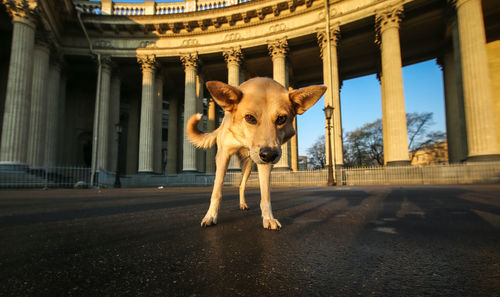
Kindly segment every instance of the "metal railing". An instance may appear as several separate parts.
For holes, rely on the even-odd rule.
[[[122,15],[126,16],[149,15],[160,15],[181,13],[216,9],[239,4],[252,1],[250,0],[197,0],[199,1],[188,0],[181,2],[167,2],[163,3],[149,2],[140,3],[114,2],[107,2],[105,5],[100,2],[85,0],[73,0],[74,4],[82,9],[83,12],[87,14],[102,15]]]
[[[0,169],[0,188],[59,188],[88,187],[90,180],[90,168],[80,167],[14,167],[12,168],[4,168]]]
[[[487,162],[483,163],[473,163],[442,165],[387,167],[350,168],[336,169],[337,185],[357,186],[368,185],[411,185],[434,184],[466,184],[489,183],[500,183],[500,162]],[[11,188],[82,188],[89,187],[91,168],[73,167],[54,167],[0,166],[0,189]],[[213,186],[214,174],[197,173],[192,174],[162,175],[158,174],[146,175],[140,174],[122,176],[121,181],[122,187],[183,186]],[[300,171],[296,172],[274,170],[271,174],[271,184],[275,186],[322,186],[327,184],[327,170]],[[114,172],[107,172],[101,169],[95,186],[106,187],[113,187],[115,179]],[[241,179],[241,172],[228,172],[223,183],[228,186],[239,186]],[[259,187],[258,172],[252,172],[247,183],[247,187]]]

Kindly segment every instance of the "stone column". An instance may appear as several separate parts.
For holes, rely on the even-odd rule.
[[[155,104],[155,94],[154,81],[156,66],[156,58],[153,54],[149,56],[142,56],[138,57],[138,62],[141,64],[143,77],[142,82],[141,110],[139,140],[139,159],[138,172],[147,173],[152,173],[154,170],[154,154],[155,118],[154,114]]]
[[[402,74],[402,67],[399,36],[399,24],[403,7],[399,6],[377,13],[376,18],[377,41],[380,45],[382,70],[381,82],[383,91],[383,108],[382,112],[383,116],[384,136],[384,158],[387,165],[410,165],[408,146],[406,119],[404,96]]]
[[[291,159],[290,157],[291,163],[291,168],[294,172],[298,171],[298,132],[297,121],[297,117],[296,117],[293,122],[294,130],[295,128],[296,133],[290,140],[290,147]]]
[[[229,85],[238,87],[241,83],[240,79],[241,75],[240,67],[243,57],[242,52],[240,47],[236,47],[234,48],[230,48],[223,51],[223,55],[225,59],[227,66],[228,72],[228,76],[227,80]],[[236,171],[240,170],[241,165],[240,164],[240,160],[236,154],[231,157],[228,167],[229,170]]]
[[[467,139],[462,82],[462,75],[458,29],[458,24],[454,16],[448,24],[451,34],[452,47],[444,53],[442,59],[438,59],[443,71],[443,77],[445,97],[446,129],[448,148],[448,157],[450,163],[458,163],[466,160],[467,156]]]
[[[500,160],[500,154],[496,136],[496,129],[494,111],[494,107],[486,46],[486,41],[484,25],[481,4],[481,0],[454,0],[453,2],[456,8],[460,40],[463,85],[468,147],[468,161],[479,161]]]
[[[60,87],[61,71],[61,64],[57,56],[50,62],[49,75],[49,81],[47,97],[46,122],[45,149],[45,153],[44,162],[46,166],[55,166],[57,162],[57,155],[59,152],[57,151],[58,127],[57,121],[60,101],[59,98]]]
[[[166,170],[165,170],[167,174],[177,174],[177,159],[178,161],[177,155],[178,151],[177,149],[178,137],[177,133],[178,129],[178,99],[175,97],[171,97],[169,100],[168,123],[168,128],[167,159]]]
[[[30,166],[41,167],[44,163],[46,119],[47,95],[48,76],[49,64],[49,58],[50,50],[47,44],[41,43],[35,46],[33,61],[33,75],[31,101],[30,120],[28,143],[28,152],[27,161]]]
[[[121,81],[119,76],[116,72],[111,79],[110,109],[110,113],[109,138],[108,144],[110,148],[108,162],[109,160],[109,167],[108,167],[111,172],[115,172],[118,166],[117,162],[118,154],[118,135],[116,129],[116,125],[120,123],[120,93]]]
[[[109,160],[109,140],[111,135],[110,130],[111,123],[110,118],[110,98],[111,76],[111,60],[109,56],[101,56],[101,62],[102,68],[101,77],[99,107],[97,150],[97,163],[96,168],[98,171],[103,170],[108,170]]]
[[[0,163],[5,164],[26,164],[27,160],[30,107],[33,67],[32,60],[34,52],[34,48],[35,26],[33,17],[34,7],[28,7],[28,4],[20,1],[5,1],[3,2],[12,18],[13,27],[9,70],[5,102],[0,151]]]
[[[58,153],[56,162],[59,166],[68,165],[75,165],[68,162],[68,143],[66,120],[66,97],[67,77],[67,73],[63,70],[61,73],[59,87],[59,99],[58,110],[57,125],[58,127],[57,132],[58,136],[57,141],[58,141],[57,146]]]
[[[288,81],[288,76],[286,72],[286,55],[288,51],[288,44],[286,39],[280,39],[269,43],[268,46],[269,53],[272,58],[273,64],[273,79],[288,89],[289,82]],[[284,170],[290,170],[289,159],[289,142],[283,144],[281,148],[282,152],[281,158],[274,168]]]
[[[155,120],[154,127],[154,172],[158,174],[162,174],[162,130],[163,108],[163,76],[157,75],[155,82],[155,95],[154,122]]]
[[[139,132],[139,111],[140,103],[137,97],[130,98],[129,113],[127,128],[127,138],[126,173],[129,174],[136,174],[138,169],[138,154]]]
[[[207,132],[211,132],[211,131],[215,130],[215,119],[216,109],[215,102],[212,98],[208,102],[208,110],[207,115],[208,113],[207,126]],[[212,147],[206,150],[206,167],[205,169],[207,173],[214,173],[216,168],[215,167],[215,147]]]
[[[343,166],[343,146],[342,129],[341,112],[340,95],[339,74],[337,49],[339,38],[339,26],[336,25],[330,28],[330,55],[328,58],[328,53],[326,35],[324,31],[318,33],[317,37],[320,48],[320,52],[323,62],[323,69],[324,83],[328,88],[324,96],[324,102],[325,106],[332,106],[334,109],[330,131],[331,139],[328,138],[328,125],[325,125],[325,149],[327,164],[329,164],[328,143],[329,141],[334,161],[336,167]]]
[[[204,78],[199,72],[196,77],[196,112],[199,113],[204,114],[204,104],[203,100],[204,96]],[[205,172],[205,149],[196,149],[196,166],[198,172]],[[204,124],[206,123],[206,117],[202,117],[201,122],[200,120],[199,127],[203,130],[205,130]]]
[[[183,126],[185,131],[187,121],[192,115],[196,113],[196,81],[198,61],[198,53],[189,53],[181,56],[180,58],[183,64],[185,71],[185,83],[184,106],[184,121]],[[185,132],[184,131],[183,144],[183,171],[188,172],[193,172],[197,171],[196,160],[196,149],[189,141]]]

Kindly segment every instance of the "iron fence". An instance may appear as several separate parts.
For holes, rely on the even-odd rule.
[[[500,183],[500,162],[487,162],[485,163],[471,163],[444,165],[386,167],[351,168],[340,168],[336,170],[336,181],[337,185],[355,186],[360,185],[408,185],[431,184],[462,184],[485,183]],[[12,167],[0,166],[0,188],[84,188],[89,186],[91,173],[91,169],[82,167]],[[121,181],[123,187],[182,186],[212,186],[214,178],[213,174],[196,173],[198,174],[159,175],[123,175]],[[322,186],[327,184],[327,170],[300,171],[296,172],[274,170],[271,174],[271,184],[275,186]],[[102,171],[96,176],[96,185],[103,187],[113,187],[115,177],[114,173]],[[238,186],[241,181],[241,172],[228,172],[223,183],[229,186]],[[259,187],[258,172],[252,172],[248,179],[247,186],[252,187]]]
[[[0,188],[57,188],[88,187],[90,180],[90,176],[91,172],[90,168],[80,167],[16,167],[8,168],[0,168]]]

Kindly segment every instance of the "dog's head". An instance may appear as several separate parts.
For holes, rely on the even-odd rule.
[[[231,122],[229,129],[237,141],[249,149],[252,160],[258,164],[271,163],[276,164],[281,156],[281,145],[290,139],[295,133],[293,122],[296,114],[302,114],[317,102],[326,90],[326,86],[310,86],[302,89],[289,91],[272,79],[257,77],[245,82],[238,87],[234,87],[218,81],[208,81],[206,85],[216,103],[231,114]]]

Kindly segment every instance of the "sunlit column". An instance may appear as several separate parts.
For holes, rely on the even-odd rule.
[[[32,62],[34,50],[35,29],[34,16],[34,8],[16,1],[3,1],[8,13],[12,16],[13,29],[12,33],[11,52],[5,101],[3,122],[0,149],[0,163],[5,164],[26,164],[27,160],[30,108],[33,68]]]
[[[499,160],[500,154],[496,136],[496,128],[494,112],[494,107],[486,46],[486,41],[481,2],[480,0],[456,0],[451,2],[453,2],[457,11],[462,68],[464,99],[466,123],[468,147],[468,161],[476,161]]]
[[[409,156],[404,96],[402,74],[402,67],[399,34],[399,23],[401,20],[402,6],[399,6],[377,13],[376,18],[377,42],[380,45],[382,70],[381,82],[383,91],[383,109],[384,143],[384,158],[387,165],[407,165],[410,163]]]
[[[224,50],[223,53],[227,66],[228,72],[227,80],[229,85],[238,87],[241,83],[240,79],[241,75],[240,66],[243,59],[241,48],[237,47],[236,48],[232,48]],[[236,154],[231,157],[230,162],[228,166],[228,169],[233,171],[240,170],[240,162],[238,157]]]
[[[148,56],[139,56],[138,61],[141,65],[143,74],[142,83],[141,110],[139,134],[139,155],[138,172],[146,173],[150,173],[154,171],[154,138],[155,118],[154,114],[155,104],[155,93],[154,80],[156,68],[156,58],[153,54]]]
[[[189,53],[181,56],[180,58],[183,64],[185,72],[185,86],[184,109],[184,121],[183,126],[185,131],[186,123],[192,115],[196,113],[196,81],[198,61],[198,53]],[[188,172],[193,172],[197,171],[196,160],[196,149],[189,141],[185,132],[184,132],[183,143],[183,171]]]
[[[273,79],[279,83],[284,87],[288,89],[289,83],[288,79],[286,63],[286,55],[289,49],[288,47],[288,43],[286,39],[280,39],[270,42],[268,46],[269,53],[272,58],[273,64]],[[290,170],[289,159],[289,142],[283,144],[281,148],[282,152],[281,158],[278,162],[274,167],[278,169]]]
[[[339,36],[339,28],[337,25],[330,28],[330,43],[331,47],[330,52],[330,56],[328,56],[326,33],[323,31],[317,34],[318,41],[320,48],[320,52],[323,62],[323,82],[328,88],[324,96],[324,102],[325,106],[332,106],[334,109],[332,120],[333,125],[330,126],[330,133],[328,133],[328,125],[325,125],[325,151],[327,164],[330,164],[328,151],[328,147],[331,148],[335,166],[343,166],[342,124],[341,119],[340,96],[339,75],[337,53],[337,47]],[[332,135],[331,140],[327,135]],[[328,146],[328,142],[330,142],[330,146]]]

